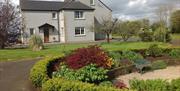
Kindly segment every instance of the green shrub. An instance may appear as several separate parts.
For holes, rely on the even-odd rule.
[[[169,91],[180,91],[180,78],[176,79],[175,79],[171,81],[171,90]]]
[[[156,44],[154,44],[150,45],[150,46],[146,51],[146,55],[156,57],[161,56],[163,52],[161,48]]]
[[[140,59],[143,59],[143,56],[139,54],[135,53],[137,52],[129,51],[122,51],[122,54],[120,59],[127,59],[133,61]]]
[[[43,83],[49,79],[48,74],[48,67],[52,61],[53,62],[54,62],[63,57],[64,56],[59,56],[57,57],[50,57],[37,62],[33,67],[30,72],[30,80],[31,80],[33,85],[36,87],[41,87]]]
[[[32,48],[33,51],[39,51],[43,49],[43,42],[40,36],[36,35],[35,35],[31,36],[31,37],[29,41],[29,45],[31,49]]]
[[[114,59],[115,60],[120,60],[122,55],[120,53],[111,51],[111,52],[108,53],[110,57]]]
[[[170,51],[169,55],[174,58],[180,58],[180,49],[174,49]]]
[[[51,79],[44,83],[46,84],[43,84],[42,89],[42,91],[129,91],[127,90],[122,90],[111,87],[101,86],[97,86],[93,84],[85,83],[78,81],[64,80],[66,79],[60,78],[55,78]]]
[[[99,86],[104,86],[109,87],[113,87],[113,83],[110,81],[104,81],[100,83]]]
[[[160,42],[170,42],[172,38],[171,37],[171,33],[168,31],[169,30],[164,27],[160,27],[156,29],[154,33],[154,40]]]
[[[154,61],[152,64],[152,69],[154,70],[161,69],[165,69],[167,67],[167,63],[165,61],[161,60],[156,60],[158,61]]]
[[[153,41],[153,36],[154,38],[153,33],[151,30],[144,30],[143,32],[139,34],[139,36],[141,40],[141,41],[148,42],[149,42]]]
[[[108,76],[107,75],[108,70],[106,70],[103,68],[98,68],[95,64],[91,64],[89,65],[84,67],[80,69],[76,70],[69,69],[66,65],[60,65],[60,70],[56,72],[53,73],[53,77],[61,77],[65,78],[69,80],[77,80],[85,82],[94,83],[99,83],[103,81],[107,80]]]
[[[115,66],[115,68],[120,66],[120,59],[122,58],[120,53],[116,52],[110,52],[108,53],[109,55],[113,60],[113,65],[112,65],[114,69]]]
[[[170,91],[172,90],[169,90],[169,86],[171,86],[168,84],[170,83],[165,80],[158,79],[154,80],[142,80],[132,79],[134,80],[130,80],[130,84],[129,82],[131,89],[139,91]]]

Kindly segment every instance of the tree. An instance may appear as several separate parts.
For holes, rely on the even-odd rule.
[[[117,27],[118,27],[116,31],[114,32],[117,34],[121,36],[124,42],[125,41],[126,41],[133,36],[137,35],[139,31],[141,28],[141,22],[139,21],[120,21],[119,23],[118,21]]]
[[[3,49],[5,46],[6,45],[9,43],[15,42],[15,38],[16,40],[19,34],[20,17],[19,12],[17,9],[17,7],[12,4],[9,0],[4,0],[0,2],[0,49]]]
[[[161,26],[160,22],[155,22],[150,26],[152,30],[153,31],[154,31],[158,29],[160,26],[161,28]],[[165,25],[164,23],[163,25]]]
[[[115,31],[118,19],[112,19],[114,20],[108,19],[102,19],[102,22],[99,24],[94,26],[95,33],[96,32],[98,32],[106,34],[107,38],[106,38],[108,43],[110,43],[110,36],[113,31]]]
[[[173,33],[180,33],[180,10],[178,10],[174,12],[171,14],[170,22],[171,20],[171,29]]]
[[[169,42],[170,40],[170,32],[168,30],[168,17],[171,12],[173,8],[174,7],[170,5],[168,6],[160,6],[157,10],[156,12],[157,16],[157,21],[158,19],[156,26],[154,26],[154,29],[156,27],[156,29],[153,30],[155,30],[154,34],[155,38],[156,41],[165,42]]]

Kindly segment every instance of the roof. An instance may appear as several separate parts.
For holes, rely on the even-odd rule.
[[[68,3],[66,2],[67,3],[63,8],[63,10],[78,10],[76,9],[81,10],[94,10],[94,8],[92,8],[80,2],[76,1],[76,2],[73,1]]]
[[[67,10],[78,10],[76,9],[81,10],[94,10],[94,9],[86,5],[81,3],[82,2],[77,2],[71,1],[73,2],[68,2],[52,1],[40,1],[24,0],[20,0],[20,4],[21,10],[26,11],[52,11]]]
[[[105,7],[111,11],[113,10],[107,6],[107,5],[100,0],[98,1],[101,2]]]
[[[44,24],[38,27],[41,28],[46,27],[50,27],[54,28],[54,26],[47,23]]]

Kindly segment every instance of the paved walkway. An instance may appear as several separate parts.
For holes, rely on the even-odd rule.
[[[169,80],[169,81],[173,79],[179,78],[180,76],[180,66],[171,66],[169,67],[168,67],[165,69],[156,70],[151,72],[148,72],[144,74],[136,73],[138,72],[134,73],[133,73],[125,75],[119,76],[117,79],[123,80],[125,84],[127,84],[129,87],[129,80],[136,78],[137,79],[141,79],[145,80],[150,79],[162,79]]]
[[[28,79],[29,75],[29,72],[30,70],[34,64],[38,59],[34,60],[21,61],[15,62],[0,62],[0,91],[36,91],[36,90],[32,85]]]

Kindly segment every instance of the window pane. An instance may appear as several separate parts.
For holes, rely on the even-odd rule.
[[[83,26],[81,29],[81,34],[85,34],[85,31]]]
[[[79,18],[79,12],[77,11],[75,11],[75,18]]]
[[[90,4],[93,5],[94,4],[94,0],[90,0]]]
[[[80,35],[80,29],[81,28],[77,27],[75,29],[75,35]]]
[[[80,14],[80,18],[83,18],[83,12],[81,10]]]
[[[75,11],[75,18],[83,18],[83,11]]]
[[[56,13],[52,13],[52,18],[56,18]]]
[[[32,28],[30,28],[30,35],[34,35],[34,29]]]

